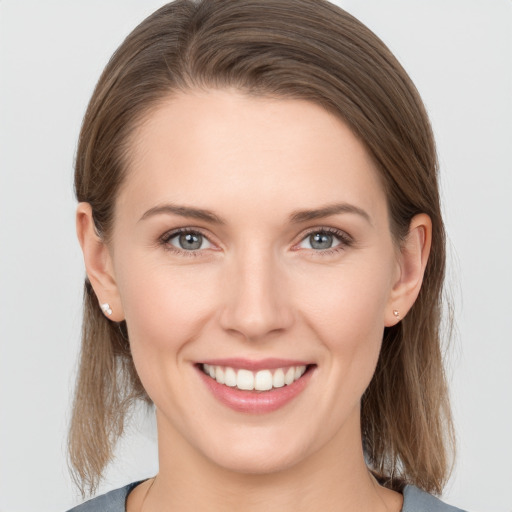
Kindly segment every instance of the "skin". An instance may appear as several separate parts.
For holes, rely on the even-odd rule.
[[[370,154],[344,123],[315,104],[300,100],[255,98],[230,89],[182,92],[163,102],[134,133],[127,176],[116,201],[113,232],[108,244],[99,239],[93,228],[90,206],[82,202],[77,209],[77,229],[90,279],[100,302],[108,302],[113,310],[110,320],[127,322],[134,361],[143,385],[157,408],[160,469],[156,478],[138,486],[129,496],[127,510],[165,510],[328,511],[401,510],[402,496],[379,486],[366,468],[361,445],[360,400],[374,373],[384,328],[397,322],[393,309],[405,315],[418,295],[430,247],[431,223],[423,213],[412,220],[407,240],[398,248],[390,231],[386,197]],[[300,359],[316,365],[306,389],[278,411],[257,415],[232,411],[214,398],[197,374],[196,362],[225,357]],[[144,214],[167,203],[209,210],[224,220],[224,224],[168,213]],[[365,212],[346,211],[292,223],[289,217],[297,211],[341,203]],[[179,238],[161,238],[176,228],[189,228],[205,235],[199,250],[179,252]],[[326,229],[338,230],[343,236],[333,236],[331,250],[312,247],[310,235]]]

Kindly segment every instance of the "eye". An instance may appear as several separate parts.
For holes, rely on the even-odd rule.
[[[322,251],[336,250],[341,249],[350,245],[351,241],[350,237],[342,231],[334,230],[331,228],[322,228],[311,232],[296,246],[301,249],[310,249],[321,252]]]
[[[199,232],[190,230],[185,230],[168,234],[162,239],[165,243],[181,251],[196,251],[210,248],[213,246],[206,237]]]

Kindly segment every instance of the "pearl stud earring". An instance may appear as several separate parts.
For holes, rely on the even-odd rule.
[[[105,314],[106,314],[110,316],[112,313],[113,312],[108,303],[104,303],[100,306],[102,310]]]
[[[393,311],[393,316],[394,314],[395,318],[399,318],[400,314],[399,316],[399,311],[395,309]]]

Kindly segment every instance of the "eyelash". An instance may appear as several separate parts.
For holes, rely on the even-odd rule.
[[[309,230],[303,234],[299,242],[300,243],[313,234],[321,233],[334,235],[338,239],[340,243],[334,247],[322,250],[316,250],[310,249],[315,256],[325,256],[332,255],[352,246],[354,243],[353,239],[345,232],[331,227],[321,227]],[[190,234],[198,234],[202,236],[212,243],[209,239],[200,229],[194,228],[179,228],[166,233],[160,237],[159,242],[167,251],[188,257],[197,257],[201,255],[202,250],[182,250],[169,244],[170,240],[183,233]]]

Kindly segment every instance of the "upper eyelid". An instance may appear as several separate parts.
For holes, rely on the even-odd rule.
[[[353,237],[349,233],[344,230],[336,228],[324,226],[316,227],[308,229],[302,233],[297,237],[299,241],[303,240],[306,237],[314,233],[322,233],[322,232],[331,234],[340,238],[353,240]]]
[[[181,228],[177,228],[169,230],[162,234],[159,238],[162,240],[167,240],[173,237],[182,233],[196,233],[200,234],[206,238],[212,243],[215,243],[211,239],[209,235],[205,233],[205,232],[202,228],[194,227],[185,227]]]

